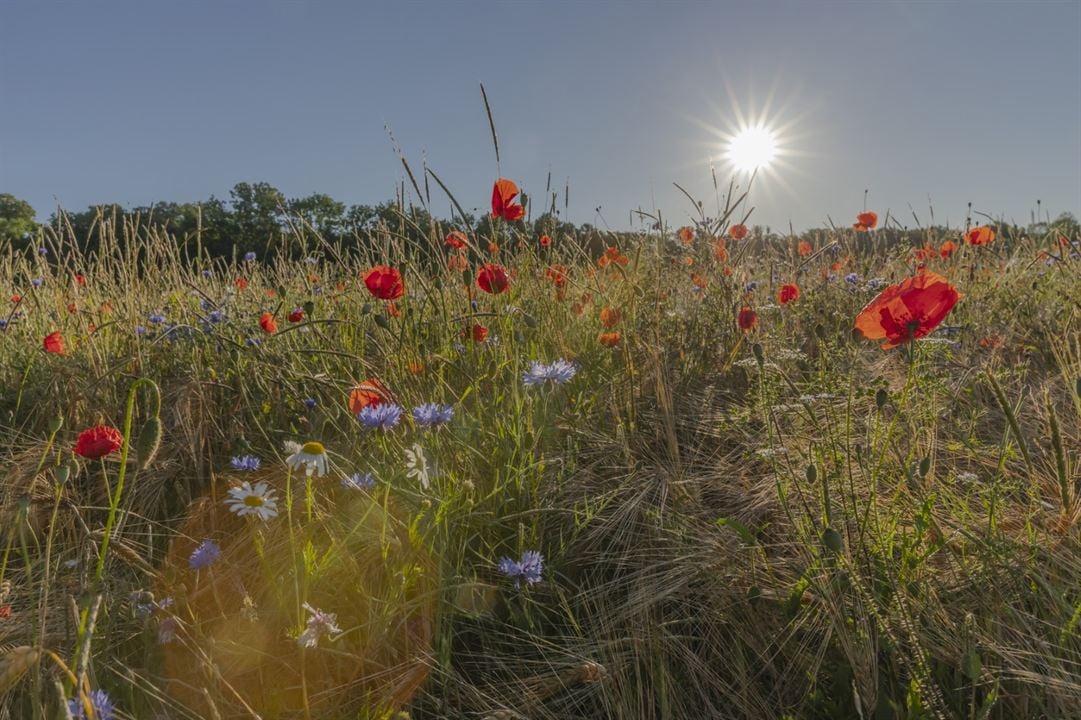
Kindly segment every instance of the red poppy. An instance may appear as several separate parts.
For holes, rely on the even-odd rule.
[[[949,257],[958,250],[958,246],[954,241],[947,240],[940,245],[939,253],[942,258],[947,258]]]
[[[938,253],[935,247],[929,243],[917,249],[915,253],[915,259],[922,262],[935,257]]]
[[[860,312],[855,321],[855,326],[866,338],[874,340],[887,339],[881,349],[890,349],[906,342],[926,336],[945,318],[962,295],[943,277],[930,271],[924,271],[917,275],[885,289]]]
[[[494,242],[489,242],[488,249],[490,254],[497,254],[500,252],[500,248],[498,244]]]
[[[1003,345],[1003,341],[1001,337],[997,335],[989,335],[991,336],[986,336],[980,339],[979,346],[986,349],[995,349],[999,348]]]
[[[737,319],[738,326],[745,332],[748,332],[756,327],[758,321],[757,314],[750,307],[745,306],[740,309]]]
[[[621,340],[621,333],[617,332],[603,332],[598,335],[598,342],[602,345],[609,348],[613,348],[618,345]]]
[[[545,234],[542,234],[539,239],[539,243],[542,247],[546,247],[550,246],[552,241],[549,235]]]
[[[455,230],[448,233],[445,238],[445,245],[459,250],[465,247],[467,239],[466,235],[460,231]]]
[[[471,335],[474,342],[479,343],[483,343],[486,339],[489,333],[488,328],[479,324],[474,324],[471,329]]]
[[[708,284],[708,279],[696,273],[692,273],[692,282],[694,286],[701,289],[706,287]]]
[[[715,259],[721,262],[725,262],[728,258],[728,253],[725,240],[723,238],[719,238],[714,242],[713,249],[713,254]]]
[[[376,407],[385,402],[391,402],[395,399],[388,389],[377,379],[371,377],[353,387],[348,398],[348,405],[351,413],[355,415],[367,406]]]
[[[728,231],[729,236],[734,240],[740,240],[745,238],[748,234],[748,229],[745,224],[740,223],[731,226]]]
[[[383,265],[378,265],[366,272],[363,277],[363,281],[371,294],[378,299],[387,300],[393,300],[401,297],[404,293],[404,283],[401,273],[395,268]]]
[[[247,288],[248,284],[246,278],[242,277],[238,277],[235,282],[235,285],[238,289],[243,290]]]
[[[77,306],[75,302],[71,302],[67,304],[67,309],[70,314],[77,314]]]
[[[876,227],[878,219],[877,213],[867,211],[857,215],[857,222],[853,225],[853,229],[859,232],[866,232]]]
[[[492,198],[492,208],[491,213],[493,217],[501,217],[507,221],[515,221],[521,219],[524,215],[524,209],[522,205],[514,202],[519,193],[519,189],[514,182],[501,178],[494,183]]]
[[[482,266],[477,275],[476,283],[479,288],[485,292],[491,294],[499,294],[507,290],[509,286],[509,281],[506,270],[503,266],[495,264],[487,264]]]
[[[685,226],[678,231],[678,236],[682,243],[685,245],[691,244],[694,239],[694,231],[692,228]]]
[[[22,299],[21,295],[17,294],[12,294],[11,298],[10,299],[12,304],[18,304],[20,303]]]
[[[811,243],[807,241],[800,241],[798,244],[798,251],[799,255],[804,256],[810,255],[813,251],[813,247]]]
[[[981,226],[970,229],[966,236],[967,241],[970,245],[979,246],[989,244],[995,239],[995,230],[989,226]]]
[[[621,319],[621,314],[618,309],[606,307],[601,309],[600,314],[600,320],[603,326],[607,328],[613,327],[619,323]]]
[[[123,445],[124,440],[120,431],[113,427],[101,425],[89,428],[79,434],[74,450],[76,454],[88,459],[99,459],[119,450]]]
[[[548,267],[545,273],[545,277],[558,287],[561,288],[567,283],[567,269],[564,265],[556,264]]]
[[[58,354],[61,355],[65,354],[65,347],[62,334],[58,330],[46,335],[43,342],[44,350],[48,353]]]
[[[304,313],[303,309],[298,307],[293,309],[287,316],[287,319],[292,323],[297,323],[302,321],[304,317]]]
[[[78,273],[74,275],[74,279],[77,285],[81,287],[85,287],[86,283],[86,279],[84,275]]]
[[[259,324],[264,331],[269,334],[277,333],[278,327],[274,314],[265,310],[260,317]]]
[[[793,283],[787,283],[782,285],[778,294],[778,302],[783,305],[786,305],[790,302],[797,300],[800,295],[800,291],[797,285]]]
[[[597,261],[597,265],[602,268],[606,267],[611,264],[625,266],[628,264],[629,260],[626,256],[622,255],[617,247],[609,246],[604,253]]]

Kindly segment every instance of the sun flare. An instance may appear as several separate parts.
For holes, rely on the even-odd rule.
[[[726,149],[726,157],[737,170],[750,172],[768,167],[777,155],[777,144],[774,132],[767,127],[760,125],[744,127],[730,139]]]

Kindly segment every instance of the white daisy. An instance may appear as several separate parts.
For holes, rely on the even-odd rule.
[[[270,489],[265,481],[260,481],[253,487],[249,481],[245,481],[238,487],[231,488],[226,502],[230,510],[239,516],[255,515],[264,521],[277,517],[278,513],[274,491]]]
[[[423,448],[418,444],[414,444],[411,448],[405,450],[406,460],[407,477],[417,480],[424,489],[429,489],[431,481],[438,473],[433,463]]]
[[[325,447],[319,442],[312,441],[306,443],[286,459],[286,463],[294,470],[298,471],[303,466],[308,477],[314,473],[320,477],[327,473],[328,465],[328,460]]]

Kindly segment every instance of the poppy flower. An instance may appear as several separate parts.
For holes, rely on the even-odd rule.
[[[67,309],[70,314],[77,314],[77,306],[75,302],[71,302],[67,304]]]
[[[261,314],[259,322],[260,326],[263,330],[265,332],[269,334],[273,334],[277,332],[278,326],[273,314],[272,312],[266,311]]]
[[[966,236],[966,240],[970,245],[979,246],[985,245],[991,243],[995,237],[995,230],[989,226],[981,226],[970,229]]]
[[[471,335],[474,342],[479,343],[483,343],[486,339],[489,333],[488,328],[479,324],[474,324],[471,329]]]
[[[686,226],[679,229],[678,236],[681,241],[684,245],[688,245],[692,243],[694,239],[694,230],[691,228]]]
[[[989,335],[991,336],[986,336],[980,339],[979,346],[986,349],[995,349],[999,348],[1003,345],[1003,341],[1001,337],[997,335]]]
[[[445,245],[458,250],[463,249],[466,245],[467,237],[461,231],[453,230],[446,235],[445,240]]]
[[[616,347],[621,342],[621,333],[617,332],[603,332],[598,335],[598,342],[605,347],[612,348]]]
[[[714,242],[713,249],[713,255],[715,259],[721,262],[727,261],[728,257],[728,253],[725,240],[723,238],[719,238]]]
[[[393,396],[379,380],[374,378],[370,378],[352,387],[348,400],[348,405],[351,413],[355,415],[366,407],[377,407],[386,402],[393,402]]]
[[[734,240],[743,240],[748,234],[748,229],[745,224],[740,223],[731,226],[728,231],[729,236]]]
[[[238,277],[235,282],[236,287],[241,290],[245,290],[248,286],[248,281],[243,277]]]
[[[621,314],[618,309],[606,307],[601,309],[600,314],[600,320],[603,326],[607,328],[613,327],[619,323],[621,319]]]
[[[543,247],[549,247],[552,241],[549,235],[545,234],[542,234],[539,239],[539,244]]]
[[[494,183],[492,198],[492,208],[491,213],[493,217],[500,217],[507,221],[515,221],[521,219],[524,215],[524,209],[522,205],[514,202],[519,193],[519,189],[515,183],[509,180],[501,178]]]
[[[858,232],[866,232],[876,227],[878,219],[877,213],[872,212],[864,212],[857,215],[857,221],[852,228]]]
[[[606,249],[604,254],[598,259],[597,264],[601,269],[611,265],[627,266],[629,259],[621,253],[617,247],[611,246]]]
[[[798,251],[799,255],[804,256],[810,255],[813,251],[813,247],[811,243],[807,241],[800,241],[798,244]]]
[[[86,287],[86,279],[84,275],[78,273],[74,275],[74,279],[77,285],[81,287]]]
[[[297,323],[303,320],[304,316],[304,312],[303,309],[298,307],[293,309],[288,315],[287,318],[291,323]]]
[[[44,349],[47,353],[57,354],[61,355],[65,354],[65,347],[62,334],[57,330],[45,336],[43,343]]]
[[[692,273],[692,284],[697,288],[701,289],[705,288],[708,284],[708,279],[696,273]]]
[[[934,246],[928,243],[915,251],[915,260],[922,262],[935,257],[939,253]]]
[[[790,302],[797,300],[800,294],[800,291],[797,285],[793,283],[787,283],[782,285],[778,294],[778,302],[782,305],[786,305]]]
[[[958,245],[952,241],[948,240],[943,242],[939,249],[939,253],[942,258],[947,258],[957,251]]]
[[[476,283],[479,288],[485,292],[491,294],[499,294],[507,290],[509,286],[509,281],[506,270],[503,266],[495,264],[487,264],[482,266],[477,275]]]
[[[394,300],[400,298],[404,293],[404,283],[401,273],[395,268],[383,265],[377,265],[363,275],[363,280],[371,295],[382,300]]]
[[[115,427],[101,425],[89,428],[80,433],[73,451],[82,457],[89,459],[99,459],[119,450],[123,445],[123,436]]]
[[[490,254],[499,254],[500,248],[498,244],[494,242],[489,242],[488,249]]]
[[[545,277],[558,287],[561,288],[567,283],[567,269],[564,265],[556,264],[548,267],[545,273]]]
[[[18,304],[22,301],[22,296],[16,293],[12,295],[10,299],[12,304]]]
[[[917,275],[885,289],[860,312],[855,321],[855,326],[866,338],[874,340],[886,339],[881,349],[885,350],[928,335],[946,316],[962,295],[943,277],[930,271],[924,271]]]
[[[468,267],[468,262],[465,256],[460,254],[453,254],[448,257],[447,265],[450,270],[460,272],[464,272]]]
[[[758,320],[757,315],[749,306],[743,306],[738,314],[737,321],[738,325],[744,332],[748,332],[752,330],[756,327]]]

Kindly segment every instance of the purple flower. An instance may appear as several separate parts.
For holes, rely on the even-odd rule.
[[[332,633],[340,633],[341,629],[337,625],[336,614],[324,612],[304,602],[303,606],[310,614],[307,623],[306,628],[297,638],[297,642],[301,647],[310,648],[316,647],[321,636]]]
[[[303,403],[309,410],[315,408],[317,404],[316,399],[312,398],[304,398]]]
[[[233,469],[243,471],[255,471],[259,469],[261,461],[258,457],[250,455],[244,455],[231,458],[231,465]]]
[[[87,714],[85,705],[80,697],[72,698],[67,701],[68,711],[73,720],[87,720],[90,716],[97,720],[113,720],[115,716],[115,705],[104,690],[98,689],[91,692],[87,698],[92,709],[92,716]]]
[[[148,317],[149,322],[156,325],[159,325],[165,322],[166,318],[165,315],[159,312],[154,312],[156,313],[151,313]]]
[[[515,561],[508,557],[503,557],[499,564],[499,570],[513,580],[516,588],[520,588],[522,582],[532,585],[541,581],[543,569],[543,557],[538,551],[528,550],[523,552],[520,561]]]
[[[454,409],[448,405],[440,405],[433,403],[425,403],[413,409],[412,414],[414,420],[418,426],[426,428],[434,428],[450,422],[454,414]]]
[[[358,412],[357,416],[359,421],[368,429],[378,429],[388,430],[394,427],[399,423],[402,413],[402,408],[395,404],[384,403],[376,406],[370,405]]]
[[[248,262],[252,262],[252,261],[256,260],[256,253],[253,251],[248,251],[244,256],[244,260]]]
[[[372,473],[355,473],[350,476],[343,477],[341,481],[341,487],[348,490],[370,490],[375,486],[376,481]]]
[[[222,554],[219,546],[212,540],[206,539],[192,552],[189,558],[189,565],[192,570],[200,570],[208,567],[220,559]]]
[[[40,288],[43,284],[43,278],[33,278],[31,281],[31,285],[36,288]]]
[[[561,358],[549,364],[533,361],[529,370],[522,373],[522,380],[525,385],[530,386],[542,385],[547,382],[551,382],[555,384],[563,384],[572,380],[578,369],[577,365]]]

